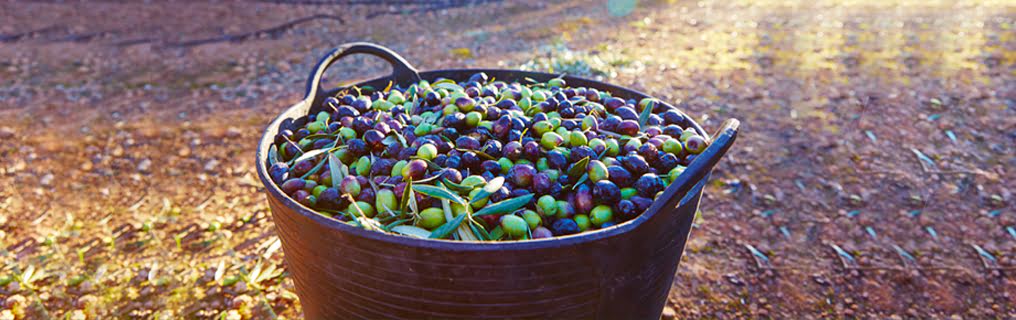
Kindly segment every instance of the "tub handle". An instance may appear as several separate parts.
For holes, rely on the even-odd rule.
[[[416,69],[409,64],[404,58],[388,48],[376,44],[364,42],[353,42],[344,44],[334,48],[325,55],[318,63],[312,72],[308,81],[305,101],[312,102],[319,97],[316,96],[325,90],[320,89],[320,82],[324,73],[334,62],[343,57],[353,54],[367,54],[382,58],[391,65],[393,71],[391,77],[397,83],[419,82],[421,79]]]
[[[724,121],[720,128],[707,148],[701,153],[696,158],[668,187],[660,197],[667,201],[654,201],[653,205],[646,211],[651,214],[647,219],[657,215],[662,210],[668,210],[677,207],[684,196],[689,192],[703,179],[710,173],[713,168],[730,148],[736,139],[741,121],[732,118]]]

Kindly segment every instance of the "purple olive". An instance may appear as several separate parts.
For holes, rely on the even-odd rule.
[[[308,172],[314,167],[314,163],[310,159],[306,160],[303,160],[296,163],[290,170],[291,175],[295,177],[302,176]]]
[[[627,170],[634,176],[640,176],[645,173],[649,171],[650,167],[647,161],[642,157],[638,155],[632,155],[624,157],[623,159],[618,159]]]
[[[501,168],[500,164],[496,161],[492,160],[487,160],[482,162],[481,167],[482,170],[495,174],[496,174],[500,173],[501,169]]]
[[[540,144],[535,141],[528,141],[523,146],[523,153],[524,157],[534,162],[540,156],[541,148]]]
[[[595,202],[602,204],[612,205],[621,199],[620,190],[618,186],[608,180],[602,180],[595,183],[592,189],[592,192]]]
[[[287,180],[281,185],[281,189],[288,195],[293,196],[298,190],[303,190],[306,184],[304,179],[297,178],[292,178]]]
[[[648,164],[655,164],[658,159],[658,151],[657,147],[653,144],[649,143],[646,143],[641,145],[638,149],[638,154],[644,158]]]
[[[532,231],[532,238],[535,239],[549,238],[553,236],[552,232],[548,229],[544,227],[541,226],[536,228],[536,229]]]
[[[269,172],[271,177],[274,182],[279,183],[284,182],[288,176],[289,170],[289,166],[284,162],[277,162],[270,167]]]
[[[509,141],[502,149],[502,156],[514,162],[518,160],[521,156],[523,151],[523,147],[521,143],[517,141]]]
[[[656,174],[648,173],[643,175],[636,181],[634,186],[637,191],[641,196],[649,198],[654,198],[656,194],[664,189],[664,181],[659,177]]]
[[[329,209],[334,210],[341,209],[345,203],[345,199],[341,196],[339,191],[335,188],[327,188],[320,193],[317,202],[318,207],[325,209]]]
[[[591,188],[583,183],[576,189],[575,193],[574,206],[577,214],[588,214],[595,204]]]
[[[615,130],[615,132],[623,135],[634,136],[638,134],[640,128],[638,123],[634,120],[622,120]]]
[[[410,161],[403,167],[402,174],[404,180],[411,179],[415,181],[423,178],[427,171],[427,163],[422,160],[416,159],[411,161]]]
[[[645,212],[652,204],[653,200],[649,198],[638,196],[633,196],[630,200],[635,204],[637,213],[640,214]]]
[[[350,139],[347,143],[347,147],[350,153],[355,157],[360,157],[369,154],[368,144],[364,140],[358,139]]]
[[[552,181],[549,175],[542,172],[537,174],[533,178],[533,190],[535,194],[542,195],[550,193],[551,190],[555,181]]]
[[[624,168],[620,166],[615,165],[607,168],[608,174],[608,179],[616,185],[620,187],[629,187],[634,181],[632,176],[630,172]]]
[[[442,178],[446,179],[454,183],[459,183],[461,182],[463,178],[459,170],[452,168],[445,168],[442,174]]]
[[[522,164],[513,166],[509,171],[509,173],[512,177],[512,182],[515,186],[522,187],[526,187],[531,185],[534,177],[537,173],[535,169],[530,165],[526,164]]]
[[[455,146],[460,149],[477,150],[481,147],[480,142],[476,139],[472,137],[468,136],[460,136],[455,142]]]
[[[615,211],[621,219],[623,221],[632,219],[636,217],[639,213],[636,208],[635,204],[629,200],[620,200],[615,206]]]

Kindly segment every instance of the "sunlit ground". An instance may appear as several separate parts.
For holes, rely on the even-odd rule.
[[[467,67],[524,68],[582,75],[642,90],[680,106],[711,130],[731,116],[745,122],[738,143],[715,171],[674,284],[665,315],[683,318],[1016,318],[1016,219],[1014,215],[1016,106],[1016,4],[1009,1],[643,1],[558,2],[509,2],[417,14],[368,16],[388,6],[233,4],[38,3],[0,5],[0,288],[0,318],[298,318],[300,310],[253,166],[253,146],[265,124],[281,109],[299,99],[309,68],[326,49],[347,41],[373,41],[394,48],[422,70]],[[283,33],[183,47],[178,43],[264,29],[321,12],[338,14],[347,21],[322,20],[301,24]],[[336,65],[329,75],[333,84],[385,74],[385,67],[375,59],[354,58]]]

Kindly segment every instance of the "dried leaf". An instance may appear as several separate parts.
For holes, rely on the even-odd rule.
[[[332,180],[332,187],[339,188],[341,180],[344,179],[344,173],[341,168],[344,164],[332,153],[329,153],[328,158],[329,169]]]
[[[269,167],[273,165],[279,161],[278,156],[278,150],[277,146],[273,144],[270,148],[268,154]]]
[[[392,228],[391,227],[391,231],[401,234],[418,238],[428,238],[431,236],[431,232],[422,228],[414,226],[404,225],[399,225]]]
[[[445,89],[453,92],[464,91],[462,87],[458,85],[453,82],[441,82],[433,85],[432,85],[434,88]]]

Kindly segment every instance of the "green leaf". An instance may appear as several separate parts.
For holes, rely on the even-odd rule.
[[[279,161],[278,156],[278,150],[277,146],[273,144],[270,148],[268,154],[269,167],[273,165]]]
[[[311,175],[315,174],[329,162],[330,161],[319,161],[318,164],[309,171],[304,174],[301,178],[301,179],[305,179]]]
[[[460,196],[446,188],[428,185],[415,185],[411,188],[416,191],[435,198],[444,199],[457,203],[464,206],[468,204]]]
[[[442,181],[445,186],[460,194],[469,192],[473,189],[472,188],[464,186],[460,184],[454,183],[450,181],[447,179],[442,178]]]
[[[401,234],[419,238],[426,238],[430,237],[432,233],[429,231],[419,227],[406,225],[399,225],[392,228],[391,227],[391,231]]]
[[[503,238],[504,234],[503,229],[499,226],[497,226],[489,232],[489,239],[493,241],[499,240]]]
[[[639,116],[639,123],[641,130],[645,130],[648,121],[654,107],[657,102],[654,99],[652,102],[648,103],[642,111]]]
[[[438,239],[445,238],[459,227],[465,218],[466,218],[467,214],[462,214],[449,221],[442,225],[429,234],[429,238]]]
[[[471,221],[468,224],[473,233],[479,240],[484,241],[488,241],[490,240],[490,236],[484,228]]]
[[[464,91],[464,89],[460,86],[454,83],[450,82],[442,82],[434,85],[435,88],[439,88],[448,90],[453,92],[457,92]]]
[[[477,194],[473,199],[470,199],[470,204],[475,204],[485,199],[493,193],[502,187],[505,180],[503,176],[499,176],[489,181]]]
[[[402,195],[400,201],[399,206],[399,210],[404,213],[406,212],[409,200],[409,198],[413,196],[411,192],[412,192],[413,180],[409,179]]]
[[[585,157],[573,165],[568,171],[568,176],[570,180],[577,180],[582,174],[586,173],[589,161],[590,161],[589,157]]]
[[[343,165],[339,159],[332,153],[329,153],[328,157],[328,161],[329,169],[332,180],[332,187],[339,188],[340,183],[344,176],[341,167]]]
[[[576,181],[572,187],[572,191],[573,190],[583,183],[588,179],[588,173],[583,173],[578,180],[579,181]]]
[[[498,202],[483,208],[473,214],[473,217],[494,214],[505,214],[513,212],[521,208],[531,201],[534,196],[533,194],[528,194],[526,195]]]

